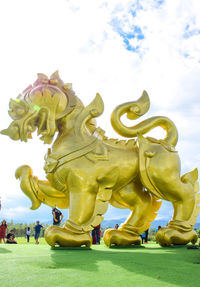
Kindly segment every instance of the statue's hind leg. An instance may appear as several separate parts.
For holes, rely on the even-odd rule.
[[[172,172],[171,176],[168,177],[167,180],[159,178],[159,180],[155,181],[156,185],[160,191],[164,194],[164,199],[171,201],[173,205],[174,209],[174,213],[173,218],[169,223],[167,227],[164,227],[159,230],[156,235],[156,239],[161,246],[170,246],[171,244],[178,245],[182,245],[186,244],[190,242],[195,243],[198,238],[196,233],[193,229],[193,225],[195,224],[196,220],[196,216],[198,216],[199,209],[198,204],[198,185],[197,180],[198,176],[197,169],[184,175],[181,178],[173,176],[176,175]]]
[[[194,225],[199,212],[198,207],[199,202],[198,187],[198,171],[196,169],[180,177],[180,160],[178,154],[174,151],[173,147],[168,145],[165,141],[156,141],[151,138],[147,138],[139,137],[139,165],[140,177],[143,184],[146,187],[156,196],[162,199],[172,202],[174,209],[173,219],[169,222],[168,226],[162,228],[157,232],[156,237],[157,240],[161,246],[167,246],[179,244],[179,245],[186,244],[190,242],[195,243],[197,240],[197,235],[193,229],[193,225]]]
[[[129,217],[126,222],[122,224],[118,230],[113,229],[109,229],[105,231],[104,236],[104,241],[107,246],[115,245],[122,246],[137,245],[141,244],[141,239],[140,234],[147,230],[151,224],[150,222],[153,221],[157,214],[155,212],[160,208],[161,202],[158,202],[148,191],[144,189],[140,183],[134,183],[132,182],[118,192],[114,197],[115,199],[111,199],[111,204],[116,205],[112,201],[116,200],[115,201],[121,204],[125,207],[130,208],[132,211]]]
[[[84,245],[88,247],[92,244],[92,238],[89,231],[93,229],[90,225],[91,219],[93,215],[95,209],[96,201],[96,197],[98,189],[97,183],[91,179],[88,175],[81,171],[71,172],[68,177],[67,184],[69,190],[69,219],[65,223],[64,228],[57,226],[51,226],[46,230],[45,234],[45,238],[48,244],[52,246],[56,244],[63,246],[76,247]]]

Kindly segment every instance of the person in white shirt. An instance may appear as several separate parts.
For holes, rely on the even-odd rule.
[[[29,241],[31,233],[30,227],[28,227],[26,232],[27,242],[28,244],[29,242]]]

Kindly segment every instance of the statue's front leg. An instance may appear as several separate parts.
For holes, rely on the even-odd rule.
[[[44,181],[40,180],[32,174],[32,170],[29,166],[25,165],[21,166],[17,169],[15,174],[16,178],[20,180],[20,186],[23,192],[31,199],[32,203],[31,209],[37,209],[41,204],[42,203],[46,204],[52,207],[58,206],[60,208],[67,208],[68,206],[68,194],[55,189],[48,181]]]
[[[50,246],[55,246],[55,244],[62,246],[74,247],[78,247],[84,245],[88,247],[92,245],[92,238],[90,234],[90,227],[87,231],[87,226],[89,227],[92,218],[94,213],[96,202],[96,198],[98,187],[97,182],[88,176],[88,175],[81,171],[70,172],[68,177],[67,184],[69,191],[69,219],[65,223],[64,227],[54,226],[49,226],[45,233],[45,238],[47,242]]]

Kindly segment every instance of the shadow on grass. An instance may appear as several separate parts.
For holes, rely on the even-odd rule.
[[[10,253],[13,252],[5,248],[1,248],[0,246],[0,254],[3,253]]]
[[[195,282],[199,283],[199,269],[197,269],[198,265],[194,266],[200,261],[200,254],[199,250],[188,250],[185,248],[136,248],[115,248],[109,249],[109,248],[102,250],[86,249],[85,251],[73,249],[55,249],[57,248],[51,250],[51,257],[53,261],[53,265],[46,268],[55,269],[59,268],[66,269],[73,269],[88,272],[97,272],[101,264],[101,268],[105,268],[105,272],[108,272],[110,268],[114,269],[114,266],[118,266],[130,272],[139,274],[163,281],[169,283],[188,287],[189,286],[196,286],[191,284],[191,282]]]

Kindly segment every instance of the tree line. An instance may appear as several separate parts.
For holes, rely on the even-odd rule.
[[[7,232],[11,231],[9,230],[14,230],[15,236],[18,237],[26,237],[26,232],[28,227],[30,227],[32,237],[34,235],[35,229],[35,223],[28,223],[30,224],[22,223],[15,223],[12,221],[7,223],[8,229],[7,227]],[[157,228],[150,228],[149,231],[148,240],[153,241],[155,241],[156,229]],[[45,237],[44,236],[45,231],[49,225],[47,224],[42,224],[41,222],[41,224],[43,227],[43,229],[41,229],[41,234],[40,232],[41,237]],[[101,237],[103,237],[103,234],[106,229],[110,227],[105,227],[107,228],[101,228]],[[197,233],[200,238],[200,230],[195,230]]]
[[[28,223],[30,224],[22,223],[15,223],[11,221],[12,222],[7,222],[7,232],[11,231],[9,230],[14,230],[15,236],[18,237],[26,237],[26,232],[28,227],[30,227],[31,233],[31,235],[34,235],[35,229],[35,223]],[[44,237],[44,235],[45,229],[50,225],[46,224],[42,224],[41,222],[41,224],[43,227],[43,229],[41,229],[40,236],[43,237]]]

